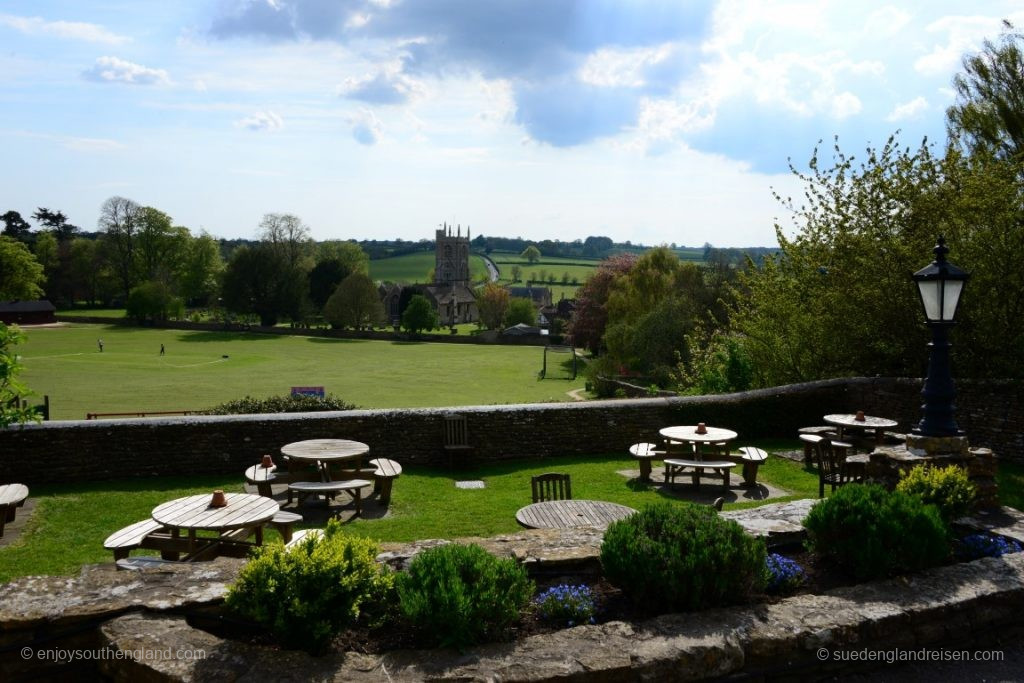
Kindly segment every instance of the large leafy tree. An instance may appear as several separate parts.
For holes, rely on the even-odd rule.
[[[376,287],[368,275],[361,273],[352,273],[339,284],[336,291],[328,300],[324,309],[324,316],[334,327],[359,329],[370,328],[383,322],[384,318],[383,307]]]
[[[0,221],[4,222],[4,228],[1,234],[26,243],[30,238],[31,225],[16,211],[10,210],[0,216]]]
[[[216,239],[202,231],[198,236],[185,240],[183,257],[180,262],[177,276],[180,293],[190,305],[203,305],[209,303],[220,287],[220,279],[224,270],[224,264],[220,254],[220,247]]]
[[[534,264],[539,261],[542,255],[540,250],[534,245],[530,245],[525,248],[521,254],[522,258],[526,259],[529,264]]]
[[[429,301],[423,295],[413,294],[410,299],[402,314],[402,328],[414,335],[424,330],[432,330],[438,326],[438,318]]]
[[[480,321],[486,329],[491,330],[500,327],[508,309],[510,299],[508,290],[494,283],[487,283],[477,298],[477,304]]]
[[[316,264],[309,273],[309,295],[315,309],[322,309],[339,284],[352,273],[369,274],[369,259],[365,251],[356,242],[332,240],[318,244],[316,250]]]
[[[24,244],[8,236],[0,236],[0,301],[21,300],[35,300],[43,294],[42,284],[46,281],[43,268],[35,257]]]
[[[223,294],[224,304],[229,310],[239,313],[252,313],[258,315],[263,326],[275,326],[282,315],[297,317],[305,289],[305,280],[294,278],[294,272],[284,260],[281,254],[270,246],[262,242],[251,246],[244,246],[236,249],[224,273]]]
[[[39,207],[32,217],[42,225],[44,230],[48,230],[52,231],[60,242],[71,240],[79,230],[78,226],[69,223],[67,217],[60,211],[52,211],[43,207]]]
[[[983,150],[1003,159],[1024,156],[1024,35],[1017,31],[1009,21],[1004,21],[1003,31],[997,41],[986,40],[980,52],[964,56],[962,63],[963,71],[954,77],[953,86],[957,96],[955,103],[947,109],[947,128],[951,138],[972,154]]]
[[[531,300],[526,298],[513,297],[509,300],[504,322],[505,327],[510,327],[520,324],[532,326],[536,325],[537,321],[537,312]]]
[[[107,199],[101,207],[98,227],[104,233],[103,240],[106,255],[120,284],[126,302],[132,288],[138,282],[139,276],[138,249],[137,238],[143,226],[144,209],[133,201],[123,197],[115,196]]]
[[[586,348],[595,354],[603,349],[603,339],[608,319],[607,303],[614,282],[632,268],[637,257],[631,254],[623,254],[605,259],[578,291],[576,309],[569,327],[569,332],[575,345]]]

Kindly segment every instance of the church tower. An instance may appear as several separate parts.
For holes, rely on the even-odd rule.
[[[436,243],[434,285],[466,284],[470,281],[469,267],[469,248],[470,238],[468,225],[465,237],[461,233],[461,225],[453,232],[451,227],[444,223],[441,228],[436,230]]]

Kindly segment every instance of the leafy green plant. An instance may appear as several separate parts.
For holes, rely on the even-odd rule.
[[[22,367],[19,358],[14,349],[16,345],[25,341],[25,336],[16,325],[10,327],[0,322],[0,430],[14,423],[23,423],[33,420],[39,422],[39,417],[34,409],[23,405],[23,399],[32,393],[16,378]]]
[[[760,588],[764,580],[766,551],[763,541],[747,535],[738,523],[721,518],[710,506],[657,504],[646,507],[637,514],[612,523],[606,532],[600,553],[605,576],[641,606],[669,610],[689,610],[738,602]]]
[[[523,567],[513,560],[498,558],[476,545],[449,544],[424,550],[413,559],[407,573],[398,576],[397,587],[402,612],[433,644],[460,648],[497,637],[519,616],[520,610],[528,604],[535,587]]]
[[[803,523],[808,533],[808,547],[828,561],[847,570],[857,579],[877,578],[938,565],[949,557],[949,530],[935,506],[926,504],[919,498],[900,491],[889,492],[879,485],[848,484],[811,508]]]
[[[303,395],[282,395],[263,398],[246,397],[222,403],[201,413],[211,415],[283,413],[350,410],[358,407],[331,394],[322,397]]]
[[[945,521],[950,522],[963,516],[971,510],[977,495],[977,488],[969,481],[967,472],[964,468],[956,466],[944,467],[930,467],[921,465],[914,467],[908,472],[901,473],[901,478],[895,490],[919,497],[924,502],[936,505]]]
[[[334,635],[355,623],[370,610],[384,610],[389,602],[393,602],[393,573],[375,560],[380,548],[374,540],[345,534],[339,522],[330,519],[322,536],[310,536],[289,550],[278,544],[266,545],[256,550],[252,558],[242,569],[237,580],[230,588],[226,598],[227,606],[269,628],[285,647],[304,649],[316,654],[326,649]]]

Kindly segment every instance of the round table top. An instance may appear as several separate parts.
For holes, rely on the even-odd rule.
[[[636,513],[637,511],[629,507],[605,501],[579,500],[570,499],[538,502],[519,509],[516,514],[517,521],[523,526],[529,528],[558,528],[589,527],[606,528],[610,522],[624,518]]]
[[[263,496],[241,493],[225,493],[227,505],[223,507],[212,507],[210,503],[212,498],[212,492],[177,499],[158,505],[152,512],[153,520],[166,526],[190,529],[227,530],[256,525],[269,521],[281,509],[275,500]]]
[[[892,428],[898,425],[897,421],[885,418],[865,415],[863,420],[856,420],[856,414],[832,414],[823,416],[826,423],[848,427],[879,428]]]
[[[298,459],[324,461],[331,461],[342,460],[359,457],[370,451],[369,445],[356,441],[341,439],[311,439],[287,444],[281,448],[281,453],[288,457]]]
[[[659,430],[660,435],[669,440],[683,442],[698,442],[705,443],[728,442],[736,439],[739,435],[734,431],[726,429],[707,426],[705,434],[697,434],[697,425],[687,425],[685,426],[670,426]]]

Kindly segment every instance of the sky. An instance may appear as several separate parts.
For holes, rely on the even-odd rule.
[[[896,134],[905,147],[945,140],[945,109],[955,101],[951,83],[964,57],[998,36],[1002,18],[1024,27],[1024,5],[1018,0],[823,1],[683,0],[0,0],[0,213],[16,209],[28,220],[38,207],[63,211],[74,225],[94,231],[103,201],[117,195],[168,213],[176,224],[224,238],[254,238],[265,213],[291,213],[301,218],[315,239],[430,239],[443,221],[483,235],[571,241],[597,234],[636,244],[736,247],[776,245],[775,223],[793,233],[792,219],[771,193],[799,196],[802,187],[789,167],[805,168],[818,142],[829,159],[835,135],[843,151],[854,156]]]

